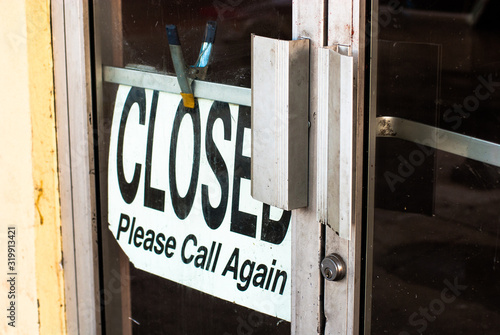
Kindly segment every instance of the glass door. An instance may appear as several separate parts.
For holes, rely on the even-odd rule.
[[[297,1],[225,0],[161,1],[95,0],[93,5],[100,199],[101,303],[103,331],[108,334],[354,334],[359,332],[361,272],[364,136],[365,2],[334,0]],[[307,193],[299,199],[307,199],[307,207],[288,212],[255,200],[250,195],[251,161],[251,34],[282,40],[308,39],[310,60],[295,86],[308,86],[308,107],[301,111],[309,116],[301,126],[308,139],[299,148],[308,148],[306,165]],[[332,282],[331,269],[320,268],[324,259],[344,264],[341,275]],[[342,125],[328,126],[336,118],[339,104],[343,109]],[[267,93],[281,97],[281,87],[270,87]],[[338,167],[335,158],[339,151],[347,159]],[[282,76],[274,76],[273,81],[284,83]],[[334,179],[342,177],[342,186]]]
[[[103,329],[109,334],[291,334],[291,213],[256,201],[250,196],[250,38],[252,34],[287,40],[292,40],[292,1],[231,0],[147,1],[114,0],[107,2],[95,1],[96,49],[97,78],[103,78],[97,89],[99,110],[98,117],[101,214],[102,284]],[[183,79],[196,96],[192,106],[187,101]],[[182,57],[186,66],[182,75],[177,67]]]
[[[371,171],[367,235],[367,268],[365,334],[497,334],[500,330],[499,316],[500,280],[499,248],[500,226],[500,26],[496,17],[499,7],[497,2],[489,1],[374,1],[371,22],[372,41],[370,130],[372,142],[370,164],[374,167]]]

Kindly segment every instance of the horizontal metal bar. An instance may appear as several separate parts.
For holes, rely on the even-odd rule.
[[[133,69],[103,66],[103,80],[106,82],[132,86],[178,94],[181,92],[179,86],[176,76],[161,74]],[[195,80],[193,84],[193,88],[195,97],[247,106],[251,106],[251,89],[247,88],[221,84],[203,81]]]
[[[451,153],[457,155],[500,167],[500,144],[486,141],[476,138],[411,121],[395,117],[377,117],[377,137],[393,137],[413,142]]]

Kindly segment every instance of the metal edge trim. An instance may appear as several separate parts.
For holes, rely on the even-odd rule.
[[[139,87],[177,94],[180,94],[180,88],[176,77],[168,75],[131,69],[108,66],[103,66],[103,79],[105,82],[132,86]],[[247,88],[196,80],[194,80],[193,87],[195,97],[245,106],[251,106],[251,89]]]
[[[377,137],[390,137],[402,139],[451,153],[457,155],[500,167],[500,144],[490,142],[469,136],[460,134],[435,127],[395,117],[377,117]]]

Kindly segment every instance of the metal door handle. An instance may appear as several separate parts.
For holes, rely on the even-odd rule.
[[[500,167],[500,144],[495,143],[464,135],[412,121],[395,117],[377,117],[377,137],[391,137],[405,140],[430,147],[457,155]]]

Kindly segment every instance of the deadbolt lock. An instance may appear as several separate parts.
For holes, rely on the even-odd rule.
[[[321,272],[323,276],[326,280],[333,281],[338,281],[344,278],[346,274],[346,266],[343,260],[338,254],[332,253],[324,258],[321,263]]]

